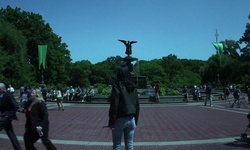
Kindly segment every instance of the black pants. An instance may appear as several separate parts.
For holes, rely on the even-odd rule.
[[[6,133],[8,136],[15,150],[21,150],[21,147],[18,140],[17,139],[17,138],[14,132],[11,120],[7,118],[1,118],[0,121],[0,132],[3,128],[6,132]]]
[[[239,106],[240,106],[239,101],[239,96],[234,96],[234,101],[232,105],[231,106],[232,108],[237,101],[238,105]]]
[[[42,142],[45,146],[47,150],[55,150],[57,149],[53,144],[48,138],[48,128],[44,128],[42,129],[43,133],[43,135],[44,136],[40,137],[35,129],[26,129],[25,133],[24,134],[24,141],[26,150],[36,150],[35,146],[34,148],[34,143],[38,141],[38,139],[40,139],[41,137]]]

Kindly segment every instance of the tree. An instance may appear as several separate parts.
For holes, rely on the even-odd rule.
[[[238,43],[238,47],[240,50],[240,51],[244,57],[245,59],[243,60],[250,61],[250,23],[247,23],[246,25],[246,29],[243,35],[239,40]],[[240,48],[240,45],[244,45],[242,47],[244,48]],[[250,20],[250,13],[248,17]]]
[[[93,73],[91,72],[92,68],[92,64],[89,61],[85,60],[81,60],[83,61],[78,61],[72,64],[70,68],[70,80],[68,84],[69,85],[76,87],[78,86],[83,87],[88,87],[90,84],[89,76]]]
[[[32,72],[33,67],[27,62],[27,53],[26,40],[21,31],[16,30],[14,26],[9,23],[4,21],[0,21],[0,50],[1,54],[0,69],[0,79],[5,82],[8,83],[12,84],[14,86],[19,86],[22,84],[26,84],[32,82],[34,79],[34,72]],[[19,80],[14,80],[17,79]]]
[[[181,68],[180,73],[181,78],[178,80],[184,80],[187,82],[180,83],[179,86],[179,88],[182,84],[182,86],[186,85],[190,87],[193,87],[195,85],[201,85],[202,83],[202,77],[204,73],[206,64],[206,62],[201,60],[197,60],[181,59],[182,66],[184,66],[185,67]]]
[[[171,54],[166,57],[162,57],[162,67],[164,68],[165,72],[166,75],[167,73],[167,76],[169,83],[172,87],[175,87],[176,83],[178,79],[174,77],[178,74],[179,70],[183,68],[181,61],[180,62],[176,55]]]
[[[232,57],[233,58],[239,58],[240,55],[239,54],[237,51],[237,42],[233,40],[228,40],[226,39],[225,41],[221,41],[221,43],[223,43],[224,50],[223,54],[226,55],[228,55]]]
[[[215,55],[213,55],[208,59],[208,63],[205,69],[203,79],[203,83],[207,83],[210,82],[208,83],[216,84],[216,86],[218,82],[219,68],[219,60],[217,56]]]
[[[156,59],[149,61],[145,61],[143,60],[139,61],[140,65],[140,74],[143,76],[147,76],[148,78],[149,84],[154,85],[158,83],[162,85],[161,86],[167,83],[168,83],[164,69],[162,66],[162,64],[161,60],[157,59]]]
[[[52,28],[51,30],[50,25],[43,20],[41,15],[23,11],[19,8],[12,9],[9,5],[6,9],[1,8],[0,13],[1,19],[14,25],[17,30],[21,32],[26,39],[27,43],[26,43],[28,59],[29,64],[33,67],[35,75],[35,81],[40,83],[41,77],[40,71],[38,68],[38,45],[43,44],[48,45],[47,57],[46,64],[45,72],[44,74],[46,83],[56,84],[60,82],[66,83],[68,80],[68,76],[69,76],[68,72],[71,60],[69,51],[66,44],[61,42],[61,37],[60,37],[53,33]]]

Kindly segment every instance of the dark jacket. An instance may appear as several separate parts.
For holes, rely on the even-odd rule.
[[[137,90],[135,87],[134,90],[129,92],[124,85],[120,82],[120,83],[113,85],[110,100],[109,120],[109,127],[113,127],[117,118],[129,116],[134,116],[136,124],[138,123],[139,111],[140,109],[138,95]]]
[[[43,102],[38,102],[36,103],[32,106],[32,107],[30,111],[27,110],[26,113],[26,123],[25,127],[31,129],[36,129],[37,126],[40,126],[44,128],[48,127],[49,122],[48,119],[48,111],[45,103]]]
[[[7,92],[2,92],[4,93],[0,93],[0,105],[1,117],[6,117],[12,120],[17,120],[17,118],[16,113],[19,107],[17,102],[14,98],[13,95]]]
[[[207,86],[205,91],[207,92],[205,93],[211,95],[212,90],[212,86],[210,85]]]

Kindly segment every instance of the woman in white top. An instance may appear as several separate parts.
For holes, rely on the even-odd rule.
[[[62,102],[63,98],[63,96],[61,95],[63,95],[60,88],[58,88],[56,92],[57,100],[58,110],[60,110],[64,111],[64,107]]]

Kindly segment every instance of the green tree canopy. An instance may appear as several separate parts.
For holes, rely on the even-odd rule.
[[[4,21],[0,21],[0,47],[1,55],[0,60],[1,58],[0,65],[0,79],[14,86],[26,83],[26,84],[33,80],[34,80],[34,72],[32,71],[33,67],[28,63],[27,58],[27,54],[26,39],[20,31],[16,29],[13,25],[9,23]],[[15,79],[20,79],[18,80],[13,80]]]
[[[240,49],[240,51],[244,57],[246,61],[250,61],[250,23],[247,23],[246,25],[246,29],[244,33],[243,32],[243,36],[239,39],[238,44],[239,44],[238,46]],[[249,19],[250,21],[250,13],[248,17]],[[240,48],[240,45],[242,45],[242,48]]]
[[[68,80],[68,72],[71,60],[69,50],[67,50],[67,44],[61,42],[61,37],[57,36],[53,31],[48,23],[43,20],[41,15],[30,12],[23,11],[19,8],[14,9],[9,6],[5,9],[2,8],[0,11],[0,17],[2,21],[8,22],[13,25],[16,30],[22,34],[24,38],[23,38],[26,42],[21,49],[25,49],[27,56],[27,63],[31,65],[34,70],[34,78],[31,79],[30,82],[34,82],[34,81],[39,83],[41,80],[41,70],[38,69],[38,45],[48,45],[47,58],[46,63],[45,78],[46,83],[50,83],[67,82]],[[19,41],[13,41],[16,45]],[[14,51],[14,48],[9,50]],[[15,54],[18,55],[18,53]]]

